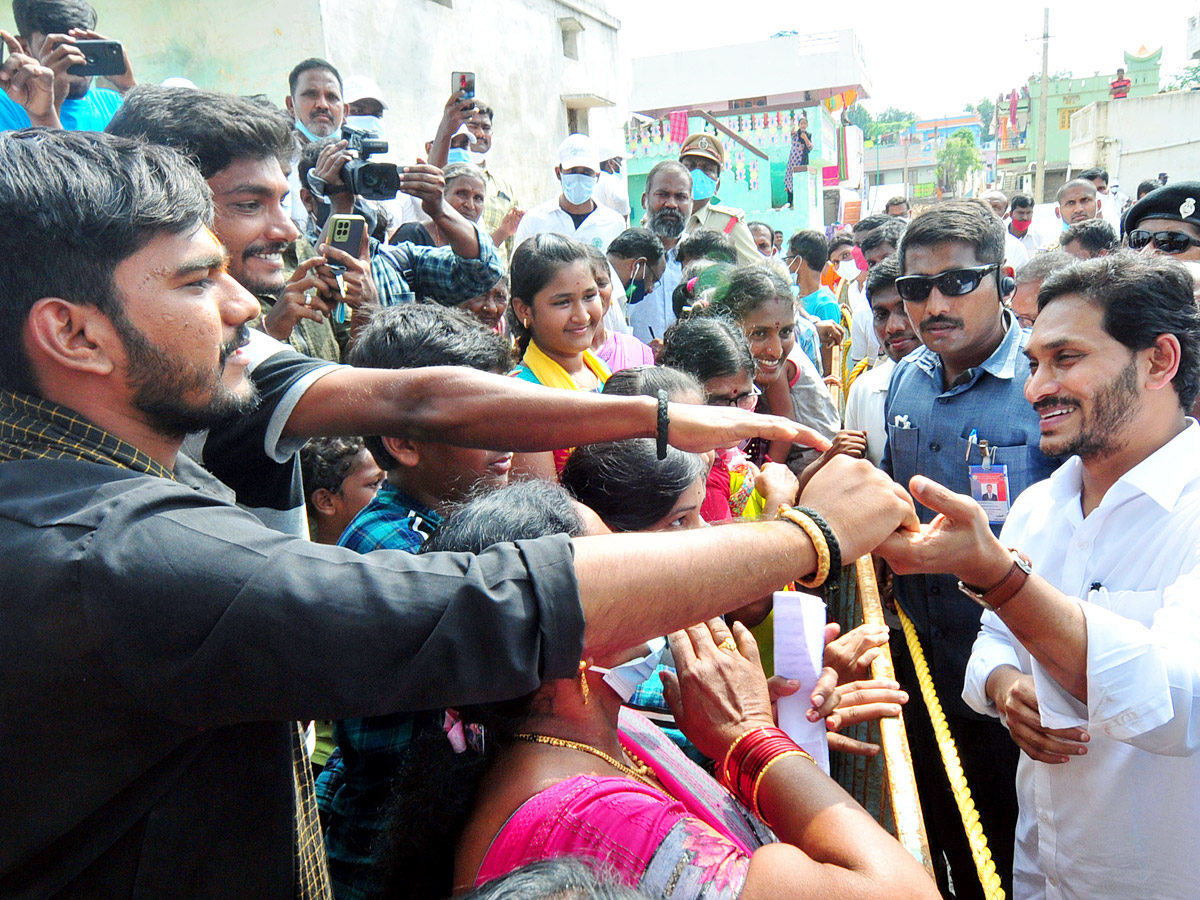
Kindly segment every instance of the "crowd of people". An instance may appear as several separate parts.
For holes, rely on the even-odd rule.
[[[14,773],[0,789],[13,825],[0,845],[0,896],[775,898],[985,896],[919,683],[929,673],[1005,892],[1018,898],[1188,896],[1200,742],[1200,426],[1193,420],[1200,384],[1200,181],[1155,184],[1130,203],[1091,169],[1057,191],[1058,236],[1032,230],[1033,197],[999,192],[917,208],[901,195],[850,227],[782,233],[718,202],[725,149],[714,134],[696,133],[649,173],[636,222],[620,174],[622,151],[568,134],[553,161],[560,193],[528,208],[489,162],[496,113],[461,89],[447,100],[423,162],[395,162],[377,142],[388,107],[376,84],[314,57],[290,71],[285,105],[178,85],[136,85],[129,57],[106,89],[73,72],[99,22],[84,0],[15,0],[0,80],[0,305],[0,525],[5,543],[2,736]],[[904,716],[930,848],[932,875],[777,726],[774,701],[798,692],[835,753],[878,753],[840,731],[880,717]],[[827,628],[821,677],[807,685],[774,674],[772,593],[834,585],[842,568],[873,552],[885,595],[924,648],[920,664],[897,627]],[[889,643],[898,681],[871,678],[871,664]],[[804,165],[813,142],[801,118],[790,153]]]

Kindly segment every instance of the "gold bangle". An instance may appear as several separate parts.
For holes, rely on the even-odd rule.
[[[751,808],[754,813],[762,822],[767,823],[758,804],[758,797],[761,784],[769,769],[778,761],[790,756],[801,756],[806,758],[815,765],[815,761],[812,756],[802,749],[798,748],[783,752],[768,760],[758,773],[753,786],[751,798]]]
[[[764,726],[750,729],[740,735],[728,748],[723,761],[721,771],[724,777],[724,781],[725,785],[731,787],[728,769],[728,764],[735,749],[743,740],[756,731],[760,731]]]
[[[796,581],[805,588],[817,588],[824,584],[830,574],[831,558],[828,544],[819,527],[806,515],[793,508],[781,507],[778,514],[780,519],[789,521],[801,528],[809,538],[817,555],[817,568],[816,573],[807,579],[801,578]]]

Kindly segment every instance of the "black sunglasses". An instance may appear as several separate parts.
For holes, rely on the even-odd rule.
[[[991,272],[999,269],[999,264],[988,265],[948,270],[936,275],[909,275],[898,277],[894,283],[901,300],[910,303],[926,302],[934,286],[945,296],[963,296],[976,290],[983,279]]]
[[[1141,250],[1153,241],[1156,250],[1169,254],[1179,254],[1187,251],[1190,246],[1195,245],[1200,246],[1200,240],[1180,232],[1169,231],[1151,232],[1147,230],[1138,229],[1128,233],[1127,242],[1130,249]]]

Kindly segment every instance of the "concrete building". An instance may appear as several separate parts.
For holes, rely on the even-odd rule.
[[[608,14],[602,0],[323,0],[214,0],[201,4],[185,0],[105,0],[100,6],[100,31],[126,44],[139,82],[160,82],[168,76],[186,76],[202,88],[245,94],[263,93],[282,108],[291,66],[308,56],[330,60],[344,74],[370,75],[378,82],[389,106],[384,119],[397,158],[416,159],[432,136],[451,91],[451,71],[475,71],[478,96],[494,108],[496,143],[488,164],[513,183],[526,207],[548,199],[558,190],[553,171],[557,146],[573,128],[610,140],[619,140],[628,111],[624,101],[627,92],[616,55],[620,22]],[[12,31],[10,4],[3,3],[1,27]]]
[[[1188,60],[1200,60],[1200,13],[1195,16],[1189,17],[1187,26],[1186,39],[1186,49]]]
[[[841,126],[841,110],[871,90],[861,45],[851,29],[844,30],[806,36],[787,31],[764,41],[634,59],[630,107],[640,118],[628,131],[629,191],[634,208],[631,221],[638,221],[643,213],[639,203],[648,171],[661,160],[676,158],[683,138],[690,132],[705,130],[720,138],[726,150],[726,164],[718,194],[721,203],[745,209],[748,219],[762,220],[787,233],[817,227],[847,216],[842,187],[857,189],[862,186],[862,138],[856,126]],[[794,208],[787,210],[784,186],[792,133],[801,111],[807,116],[814,143],[807,170],[793,173]]]
[[[1065,181],[1070,165],[1071,121],[1074,114],[1091,103],[1110,100],[1110,82],[1115,78],[1115,71],[1111,74],[1098,73],[1084,78],[1053,78],[1049,79],[1046,155],[1045,197],[1035,199],[1039,202],[1050,202]],[[1010,194],[1017,191],[1032,192],[1038,149],[1038,124],[1040,120],[1040,78],[1034,76],[1020,89],[1015,111],[1016,124],[1009,118],[1004,118],[997,146],[996,187]],[[1156,94],[1159,89],[1159,74],[1162,49],[1152,52],[1143,47],[1136,53],[1125,53],[1123,67],[1132,84],[1127,100]]]
[[[1099,101],[1076,112],[1072,118],[1070,133],[1070,169],[1075,173],[1094,166],[1104,168],[1109,172],[1110,184],[1119,184],[1125,193],[1133,197],[1137,183],[1165,172],[1171,181],[1194,179],[1200,174],[1200,91],[1175,91],[1146,97]]]

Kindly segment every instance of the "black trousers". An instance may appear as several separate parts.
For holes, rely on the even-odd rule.
[[[924,819],[940,890],[945,898],[984,898],[970,849],[902,632],[893,630],[890,644],[898,681],[911,697],[903,712]],[[983,721],[947,714],[946,719],[1005,894],[1011,898],[1014,844],[1018,805],[1015,787],[1016,769],[1020,751],[999,720]]]

